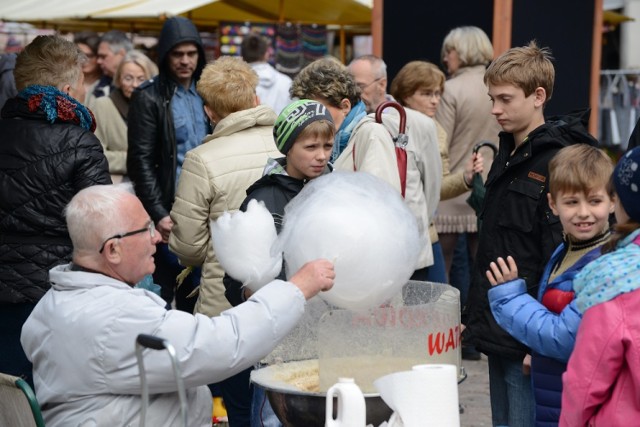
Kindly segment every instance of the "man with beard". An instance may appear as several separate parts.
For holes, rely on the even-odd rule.
[[[203,108],[203,101],[196,91],[196,83],[206,62],[202,42],[197,29],[189,19],[174,16],[165,22],[158,41],[158,55],[159,75],[139,86],[132,96],[129,113],[127,169],[137,195],[154,222],[161,237],[156,254],[156,269],[153,281],[161,286],[161,295],[168,304],[172,303],[175,289],[176,308],[192,313],[196,298],[186,298],[200,281],[199,269],[194,270],[176,290],[176,278],[183,268],[176,257],[169,251],[167,243],[173,224],[169,216],[175,194],[176,187],[186,152],[197,146],[211,130]]]

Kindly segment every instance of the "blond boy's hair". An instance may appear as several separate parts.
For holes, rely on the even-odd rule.
[[[328,120],[319,120],[311,123],[305,127],[296,139],[296,142],[305,138],[316,138],[329,140],[334,138],[336,131],[334,123]]]
[[[614,196],[607,186],[614,167],[612,160],[604,151],[590,145],[579,143],[561,149],[549,162],[549,191],[554,201],[560,192],[581,192],[588,195],[591,191],[602,188],[607,188],[609,195]]]
[[[508,84],[515,86],[523,90],[526,97],[530,96],[538,87],[542,87],[546,93],[545,105],[552,97],[555,75],[555,69],[552,62],[553,58],[549,48],[539,48],[534,39],[527,46],[510,48],[491,63],[485,73],[484,78],[485,84],[497,85]]]
[[[232,113],[253,108],[256,104],[256,89],[259,80],[258,76],[248,63],[238,57],[223,56],[209,64],[205,67],[197,84],[197,90],[206,105],[222,118]]]

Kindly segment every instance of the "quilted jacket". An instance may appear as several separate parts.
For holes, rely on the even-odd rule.
[[[36,303],[49,288],[48,272],[52,267],[70,261],[72,248],[63,214],[63,210],[72,197],[81,189],[96,184],[110,184],[111,180],[106,159],[99,141],[91,132],[71,123],[58,121],[49,124],[41,110],[30,112],[26,101],[17,97],[8,100],[1,112],[0,131],[2,138],[0,145],[0,303]]]
[[[224,296],[224,272],[215,255],[210,239],[209,221],[214,221],[226,211],[234,212],[238,210],[245,197],[247,188],[261,177],[262,171],[269,158],[281,156],[275,144],[272,131],[276,116],[270,107],[262,105],[233,113],[218,122],[212,135],[205,138],[203,144],[188,152],[185,158],[176,193],[176,198],[170,214],[174,224],[169,240],[170,250],[177,255],[184,266],[202,266],[202,277],[196,311],[212,317],[231,307]]]

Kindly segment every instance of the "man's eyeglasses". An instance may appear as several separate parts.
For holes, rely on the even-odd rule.
[[[384,77],[380,77],[376,79],[367,84],[361,83],[356,83],[356,84],[362,92],[363,91],[370,86],[379,81]]]
[[[147,230],[150,234],[151,238],[155,238],[155,224],[151,220],[148,225],[141,229],[129,232],[122,234],[117,234],[110,237],[105,240],[102,244],[99,250],[99,254],[103,252],[106,244],[109,240],[115,239],[119,239],[130,236],[146,232]]]

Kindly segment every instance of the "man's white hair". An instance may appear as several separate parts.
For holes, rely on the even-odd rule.
[[[122,213],[123,201],[135,193],[130,182],[116,185],[97,185],[85,188],[74,196],[65,209],[65,216],[70,237],[72,241],[75,253],[81,251],[98,252],[99,248],[103,241],[112,235],[125,232],[127,220]]]

